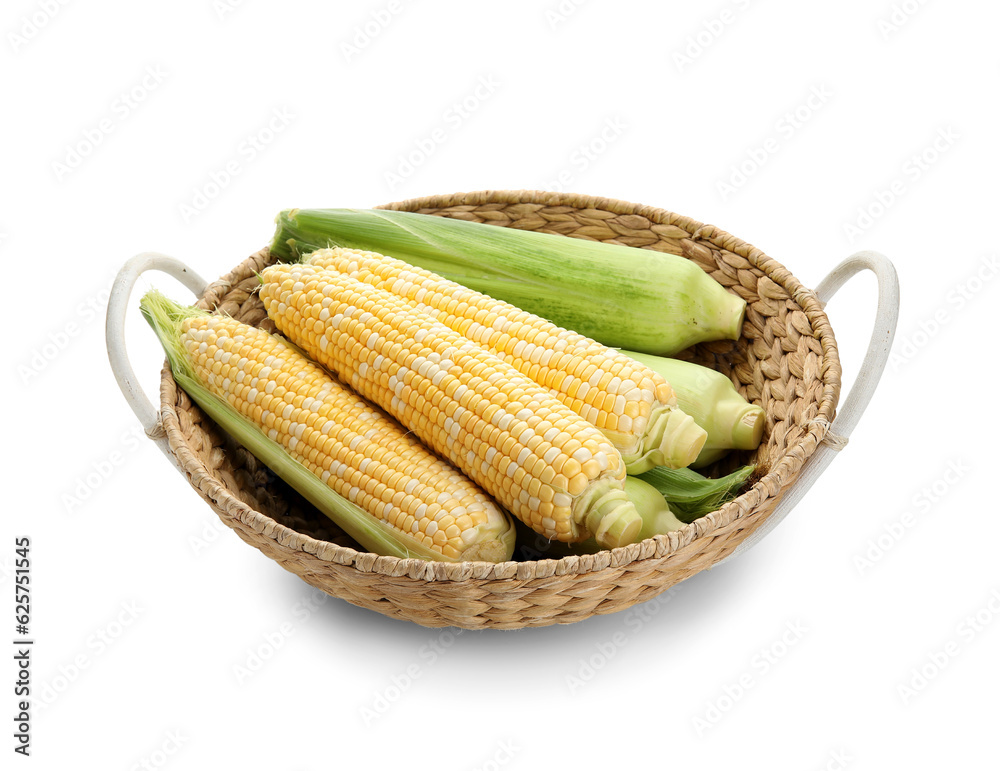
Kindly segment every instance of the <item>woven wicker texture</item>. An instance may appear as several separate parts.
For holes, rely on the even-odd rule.
[[[529,191],[486,191],[410,200],[385,207],[617,243],[684,255],[749,304],[741,340],[697,345],[683,356],[728,374],[744,397],[766,409],[767,427],[760,449],[728,458],[716,471],[752,460],[761,470],[753,487],[731,503],[679,531],[596,555],[495,564],[475,562],[452,564],[378,556],[357,550],[351,540],[219,429],[179,390],[166,367],[161,378],[160,422],[171,448],[195,489],[240,537],[316,588],[354,604],[429,627],[514,628],[576,622],[594,615],[618,611],[649,599],[727,556],[765,520],[823,438],[835,412],[842,377],[834,336],[817,298],[783,267],[757,249],[720,230],[661,209],[597,197]],[[208,288],[199,305],[274,331],[254,291],[258,284],[254,274],[272,261],[267,248],[251,256]]]

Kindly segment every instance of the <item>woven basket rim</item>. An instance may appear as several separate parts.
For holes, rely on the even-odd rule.
[[[718,510],[700,518],[679,530],[634,544],[592,554],[528,561],[450,563],[375,555],[307,536],[278,522],[235,497],[187,446],[173,404],[178,389],[166,363],[161,373],[161,401],[160,422],[178,462],[204,497],[248,528],[292,550],[302,551],[322,560],[353,567],[362,572],[430,581],[485,581],[501,579],[528,580],[552,576],[584,574],[647,560],[658,560],[687,547],[706,535],[716,536],[735,525],[768,498],[781,495],[796,478],[802,466],[822,442],[835,415],[840,386],[839,358],[833,331],[814,291],[802,285],[786,268],[755,247],[714,226],[660,208],[597,196],[529,190],[485,190],[415,198],[374,207],[397,210],[409,210],[524,203],[602,210],[618,214],[638,214],[654,222],[678,226],[689,233],[692,240],[702,240],[744,258],[782,288],[801,307],[820,342],[826,365],[821,374],[824,387],[816,416],[805,431],[750,489]],[[226,294],[237,281],[241,266],[257,258],[270,258],[266,246],[207,287],[197,305],[214,311],[215,299]]]

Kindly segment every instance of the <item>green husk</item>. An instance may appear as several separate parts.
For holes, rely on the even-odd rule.
[[[742,325],[746,302],[719,285],[694,263],[676,255],[618,245],[407,212],[384,210],[329,209],[292,209],[279,213],[270,252],[283,261],[294,261],[319,248],[339,246],[379,252],[423,268],[614,347],[659,354],[674,353],[701,341],[738,338]]]
[[[668,501],[672,510],[682,522],[688,523],[717,509],[738,495],[740,489],[753,472],[754,466],[748,464],[723,477],[716,479],[708,478],[690,469],[672,469],[660,467],[639,475],[639,478],[653,487]]]
[[[659,467],[636,477],[626,477],[625,490],[644,523],[637,541],[680,529],[698,518],[716,510],[737,496],[755,467],[747,465],[720,479],[711,479],[689,469],[673,469]],[[517,554],[520,559],[558,559],[566,556],[595,553],[603,549],[593,538],[575,544],[567,544],[548,540],[517,523],[518,543]]]
[[[671,507],[657,489],[638,477],[626,476],[624,491],[638,513],[642,524],[635,541],[639,541],[682,528],[686,524],[676,517]],[[583,554],[592,554],[610,547],[599,544],[595,538],[591,537],[581,542],[571,544],[548,540],[525,527],[519,528],[518,539],[521,556],[526,559],[553,558]]]
[[[655,371],[668,381],[676,393],[679,407],[707,432],[708,437],[695,462],[690,465],[694,468],[703,467],[717,460],[731,449],[753,450],[760,444],[765,426],[765,414],[763,409],[746,401],[736,390],[729,378],[715,370],[685,361],[623,350],[625,354]]]
[[[643,521],[643,525],[637,540],[644,540],[658,534],[663,534],[680,529],[685,525],[676,515],[671,506],[658,489],[638,477],[627,477],[625,488],[628,495],[635,505]]]
[[[207,314],[199,309],[179,305],[153,289],[143,297],[140,303],[142,313],[158,337],[166,353],[172,374],[180,387],[223,429],[368,551],[379,555],[453,562],[457,561],[432,550],[413,538],[389,526],[338,494],[295,459],[280,445],[267,437],[254,423],[237,412],[228,402],[209,391],[196,376],[186,351],[180,341],[181,322],[188,317]],[[511,526],[506,532],[497,536],[507,554],[494,561],[510,559],[514,544],[514,530]]]

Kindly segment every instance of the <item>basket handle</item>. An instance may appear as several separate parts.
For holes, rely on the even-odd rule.
[[[171,275],[200,298],[209,283],[177,259],[154,252],[144,252],[130,259],[122,268],[116,277],[109,296],[106,321],[106,341],[109,360],[117,382],[126,400],[140,422],[146,435],[150,437],[178,469],[180,469],[160,425],[158,413],[138,382],[127,355],[124,335],[126,314],[132,291],[140,275],[149,270],[155,270]]]
[[[752,547],[773,529],[804,496],[840,450],[844,447],[870,401],[886,365],[897,325],[899,305],[899,283],[896,271],[890,260],[881,254],[873,251],[863,251],[850,256],[834,268],[814,290],[820,302],[826,304],[851,277],[864,270],[871,270],[878,280],[878,303],[873,332],[858,376],[823,441],[810,458],[805,462],[797,479],[782,496],[774,511],[765,523],[739,544],[733,553],[716,564],[721,564]]]

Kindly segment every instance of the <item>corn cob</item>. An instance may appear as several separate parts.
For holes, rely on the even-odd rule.
[[[433,450],[452,461],[512,513],[535,530],[554,540],[573,542],[593,536],[604,546],[613,547],[634,541],[642,522],[624,491],[625,465],[609,440],[544,389],[489,352],[414,308],[397,296],[338,273],[307,265],[274,265],[262,271],[260,295],[268,314],[282,333],[364,396],[385,409]]]
[[[621,452],[628,474],[638,474],[663,464],[671,468],[685,467],[697,459],[708,434],[677,406],[677,399],[669,383],[658,373],[615,350],[524,311],[399,260],[372,252],[335,248],[315,251],[305,259],[309,264],[336,271],[404,298],[419,310],[498,355],[524,375],[551,390],[568,407],[599,428]]]
[[[668,502],[656,488],[638,477],[627,476],[625,490],[642,518],[643,526],[636,540],[640,541],[683,528],[686,524],[676,516]],[[598,544],[595,539],[590,538],[582,542],[570,544],[547,540],[518,528],[517,545],[515,551],[518,559],[559,559],[568,556],[597,553],[605,548]]]
[[[279,213],[270,253],[281,260],[293,260],[317,249],[334,246],[373,250],[418,266],[608,345],[668,356],[701,341],[739,338],[747,304],[735,294],[728,292],[692,261],[678,255],[634,247],[403,211],[348,209],[292,209]]]
[[[364,546],[375,553],[450,561],[466,560],[505,561],[513,554],[513,523],[486,494],[452,466],[436,457],[385,414],[362,400],[283,339],[230,318],[176,305],[155,291],[142,298],[142,310],[163,344],[177,382],[222,426]]]
[[[707,439],[698,456],[691,465],[696,468],[706,466],[721,458],[731,449],[755,450],[762,440],[766,419],[763,409],[746,401],[738,392],[729,378],[714,370],[691,362],[628,351],[621,351],[630,358],[646,366],[668,380],[675,391],[679,405],[707,432]]]

